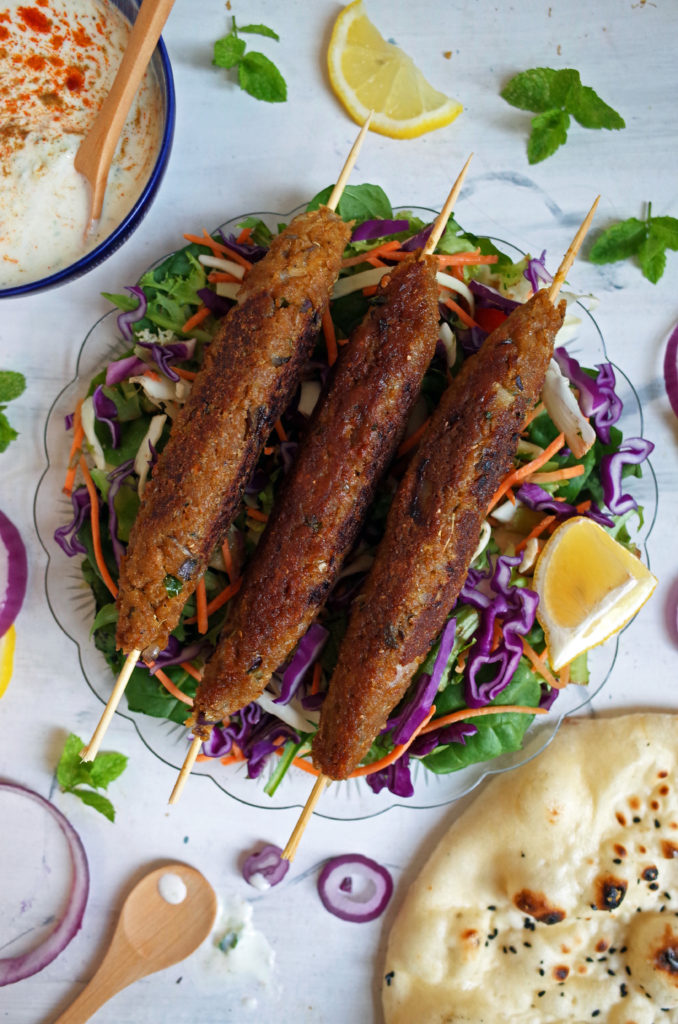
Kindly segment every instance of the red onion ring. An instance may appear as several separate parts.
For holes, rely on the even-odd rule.
[[[672,332],[668,340],[664,360],[664,375],[665,385],[670,404],[677,417],[678,415],[678,324]]]
[[[83,845],[72,825],[56,807],[37,793],[21,785],[6,781],[0,781],[0,790],[18,793],[39,803],[52,815],[62,831],[68,845],[73,870],[70,891],[65,913],[54,930],[43,943],[24,954],[14,957],[0,959],[0,987],[11,984],[33,975],[44,969],[66,948],[81,926],[89,891],[89,869]]]
[[[288,871],[290,862],[286,859],[282,859],[282,851],[280,847],[269,844],[258,851],[250,855],[245,861],[242,867],[242,874],[247,882],[259,888],[256,884],[257,880],[253,881],[254,876],[259,875],[269,887],[276,885],[284,878]]]
[[[25,595],[27,579],[27,558],[25,546],[17,528],[1,510],[0,513],[0,541],[5,547],[7,554],[7,571],[6,590],[4,594],[0,594],[0,638],[10,628],[20,609]]]
[[[394,886],[392,878],[387,869],[371,859],[359,854],[338,856],[330,860],[324,865],[318,880],[318,889],[321,900],[327,910],[342,920],[359,923],[365,923],[375,919],[382,914],[392,895]]]

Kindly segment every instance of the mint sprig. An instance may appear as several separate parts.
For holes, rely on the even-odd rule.
[[[239,33],[249,33],[261,35],[278,41],[279,37],[273,29],[261,24],[251,24],[238,28],[233,17],[231,33],[214,43],[213,65],[227,69],[238,68],[238,84],[245,91],[256,98],[268,102],[284,102],[287,98],[287,88],[285,80],[273,62],[263,54],[257,51],[247,51],[245,40],[240,38]]]
[[[636,256],[644,276],[653,283],[657,283],[664,273],[666,262],[666,249],[678,251],[678,219],[670,216],[653,217],[651,213],[651,203],[648,203],[647,218],[643,220],[633,217],[615,223],[600,234],[590,250],[589,257],[594,264],[602,264],[619,261]]]
[[[116,752],[105,752],[97,754],[92,762],[81,761],[80,753],[84,745],[82,740],[76,735],[71,733],[68,737],[57,768],[57,779],[63,792],[68,792],[77,797],[85,804],[92,807],[101,813],[112,823],[115,819],[115,810],[110,800],[96,790],[107,789],[109,784],[121,775],[127,765],[128,757]]]
[[[12,428],[5,414],[6,403],[20,396],[26,388],[26,381],[24,375],[16,371],[6,370],[0,370],[0,452],[4,452],[10,443],[18,437],[17,431]]]
[[[602,100],[593,89],[582,84],[579,72],[574,69],[554,69],[541,67],[528,70],[513,77],[501,92],[501,96],[511,105],[538,114],[532,121],[532,128],[527,147],[528,161],[532,164],[542,161],[555,152],[566,140],[572,117],[583,127],[591,129],[620,129],[626,126],[620,114]]]

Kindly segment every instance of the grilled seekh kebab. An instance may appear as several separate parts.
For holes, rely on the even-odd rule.
[[[213,549],[234,518],[245,486],[270,430],[295,391],[303,364],[310,355],[352,227],[334,212],[369,126],[369,116],[352,148],[326,206],[298,215],[272,243],[265,257],[251,268],[238,293],[238,303],[223,319],[148,484],[120,570],[116,643],[128,656],[95,731],[80,757],[93,760],[140,654],[150,661],[165,647],[186,602],[206,568]]]
[[[313,760],[325,777],[344,780],[366,754],[389,714],[405,693],[414,674],[444,624],[466,578],[490,499],[511,467],[526,416],[538,400],[553,350],[554,338],[564,319],[565,301],[554,307],[546,292],[540,292],[514,311],[486,340],[478,353],[468,358],[443,395],[424,436],[401,481],[388,516],[385,532],[363,590],[356,600],[321,712],[319,729],[313,741]]]
[[[206,740],[213,725],[257,699],[323,605],[354,542],[380,478],[394,456],[426,370],[434,354],[438,336],[438,292],[435,257],[427,256],[402,262],[382,279],[375,302],[341,353],[326,394],[319,400],[295,461],[285,479],[263,535],[244,574],[242,587],[232,603],[224,633],[203,674],[188,723],[194,733]]]

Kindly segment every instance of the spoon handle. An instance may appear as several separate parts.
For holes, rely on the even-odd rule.
[[[131,30],[126,48],[111,88],[89,132],[79,147],[74,166],[89,179],[92,192],[90,219],[97,220],[100,216],[108,173],[117,143],[132,102],[160,36],[175,0],[143,0]]]
[[[125,940],[124,935],[117,931],[108,952],[95,974],[80,994],[54,1022],[54,1024],[85,1024],[100,1007],[119,991],[153,970],[140,961],[138,956]]]

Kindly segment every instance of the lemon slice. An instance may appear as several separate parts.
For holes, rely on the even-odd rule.
[[[545,633],[551,667],[557,671],[579,654],[601,643],[624,626],[646,601],[656,587],[657,580],[641,561],[609,535],[600,525],[585,517],[573,517],[558,527],[544,547],[536,564],[534,575],[534,587],[540,598],[537,617]]]
[[[393,138],[411,138],[451,123],[463,109],[457,101],[434,89],[426,80],[409,56],[398,47],[385,41],[366,15],[362,0],[354,0],[340,12],[335,23],[328,50],[328,65],[331,84],[336,94],[353,118],[361,125],[373,110],[370,129]]]
[[[13,624],[0,639],[0,696],[1,698],[9,684],[12,675],[16,633]]]

